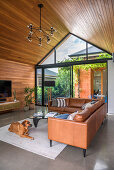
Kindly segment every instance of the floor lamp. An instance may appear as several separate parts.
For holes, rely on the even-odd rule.
[[[44,81],[44,86],[48,87],[47,96],[48,94],[48,103],[52,98],[52,87],[55,87],[55,81]],[[47,110],[47,105],[49,104],[46,104],[46,108]]]

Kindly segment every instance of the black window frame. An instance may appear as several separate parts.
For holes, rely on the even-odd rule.
[[[69,32],[59,43],[44,56],[43,59],[39,60],[41,61],[39,62],[35,65],[35,87],[37,87],[37,70],[38,68],[42,69],[42,106],[44,106],[44,69],[51,68],[66,67],[70,66],[70,78],[71,82],[70,87],[70,96],[73,97],[73,65],[91,64],[100,63],[107,63],[108,66],[107,60],[112,60],[112,58],[96,59],[92,60],[88,60],[88,44],[90,44],[94,46],[111,55],[111,53],[87,41],[74,34]],[[86,42],[86,60],[81,61],[69,62],[64,63],[60,62],[62,63],[57,63],[56,60],[56,48],[71,35],[73,35],[78,38]],[[44,59],[46,59],[53,50],[54,52],[54,64],[49,64],[41,65],[41,63],[42,63]],[[37,94],[36,92],[35,96],[36,102],[37,100]],[[107,97],[108,99],[108,94]],[[108,86],[107,87],[108,89]],[[36,104],[37,106],[37,103]]]

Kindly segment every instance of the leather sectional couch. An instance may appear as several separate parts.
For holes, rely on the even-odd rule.
[[[56,118],[48,118],[48,137],[50,140],[50,146],[52,146],[52,140],[70,145],[84,149],[83,150],[83,154],[85,158],[86,154],[86,150],[90,144],[96,133],[106,117],[107,109],[106,102],[105,104],[104,100],[100,100],[88,108],[84,109],[83,111],[79,111],[78,115],[77,113],[73,120],[62,119]],[[89,99],[85,100],[88,101],[88,100]],[[83,99],[78,99],[81,100]]]

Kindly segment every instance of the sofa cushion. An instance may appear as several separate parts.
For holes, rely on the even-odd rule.
[[[61,107],[61,100],[59,99],[57,99],[57,103],[58,103],[57,107]]]
[[[95,104],[98,100],[93,100],[92,99],[91,104]]]
[[[80,99],[76,98],[70,98],[69,107],[80,107],[80,109],[85,102],[85,99],[82,99],[78,98]]]
[[[89,110],[88,108],[79,113],[75,115],[74,120],[78,122],[83,122],[92,114],[91,110]]]
[[[60,106],[57,107],[66,107],[67,106],[66,102],[70,99],[66,100],[68,99],[61,97],[63,98],[59,97],[56,99],[60,101],[60,105],[59,103]]]
[[[53,111],[57,111],[56,110],[57,107],[50,106],[49,109],[49,110]]]
[[[91,109],[92,113],[93,112],[99,108],[103,103],[103,100],[101,100],[97,101],[94,105],[93,103],[92,106],[88,109]]]
[[[85,98],[85,103],[88,103],[92,101],[92,99],[88,99],[90,98],[86,99]]]
[[[69,120],[73,120],[76,114],[78,114],[78,110],[77,112],[75,112],[71,114],[66,118]]]
[[[86,103],[82,106],[82,110],[83,110],[87,108],[92,106],[91,102],[87,103]]]
[[[97,109],[96,105],[94,103],[92,106],[88,108],[92,113]]]
[[[66,119],[68,118],[69,114],[59,114],[61,115],[55,116],[55,118]]]
[[[72,113],[77,111],[81,109],[79,108],[69,107],[65,107],[64,110],[65,112]]]
[[[69,100],[71,99],[67,98],[65,99],[66,107],[70,106],[69,105]]]
[[[105,103],[104,99],[102,99],[100,100],[94,104],[96,107],[97,110],[103,103]]]
[[[93,115],[93,111],[94,113],[104,102],[104,100],[101,100],[99,101],[94,104],[91,104],[93,105],[89,107],[82,111],[81,113],[77,114],[76,115],[74,118],[75,121],[82,122],[86,120],[92,113]]]
[[[58,105],[57,99],[52,99],[52,105],[53,107],[57,107]]]
[[[52,105],[49,109],[49,110],[54,111],[59,111],[63,112],[64,111],[64,107],[54,107]]]

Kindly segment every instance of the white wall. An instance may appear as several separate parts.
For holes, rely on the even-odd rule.
[[[111,60],[109,60],[108,63],[108,113],[113,113],[114,115],[114,62]]]
[[[107,80],[108,82],[107,77],[107,70],[103,70],[103,95],[107,95]]]

